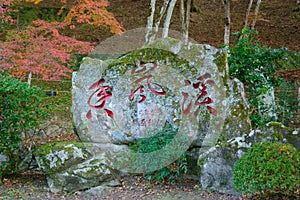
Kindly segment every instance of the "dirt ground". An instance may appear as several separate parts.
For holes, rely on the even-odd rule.
[[[259,18],[255,27],[259,32],[258,38],[262,44],[275,48],[286,47],[291,51],[300,52],[300,4],[296,5],[296,0],[270,0],[268,1],[262,1]],[[127,200],[144,199],[159,199],[166,200],[177,199],[213,200],[220,199],[224,200],[251,199],[245,196],[240,196],[220,194],[215,192],[204,192],[199,190],[199,181],[187,180],[179,180],[177,184],[164,183],[162,184],[154,184],[149,182],[140,176],[133,177],[124,177],[121,182],[121,186],[114,188],[106,197],[92,199],[123,199]],[[206,43],[217,47],[221,46],[223,42],[224,26],[224,9],[220,0],[196,0],[196,5],[200,8],[200,12],[195,12],[191,14],[190,33],[190,37],[200,43]],[[71,200],[90,199],[79,195],[59,193],[55,194],[49,192],[44,175],[42,173],[34,171],[35,172],[26,172],[17,176],[4,178],[0,184],[0,199],[67,199]],[[111,5],[109,9],[114,13],[116,17],[124,26],[128,30],[138,28],[145,27],[147,19],[150,0],[109,0]],[[248,0],[232,0],[232,6],[231,10],[232,18],[232,32],[241,30],[245,16]],[[111,36],[108,32],[102,31],[98,32],[92,31],[88,33],[93,40],[100,42]],[[179,6],[177,5],[175,9],[171,24],[171,29],[180,31]],[[292,70],[293,79],[300,80],[300,70]],[[77,139],[73,136],[59,137],[58,140],[70,140]],[[286,77],[290,77],[288,72],[285,72]],[[164,0],[157,0],[161,4]],[[235,39],[231,37],[231,43]]]
[[[56,194],[49,192],[45,176],[40,172],[35,171],[30,173],[29,171],[12,177],[8,177],[3,180],[3,184],[0,184],[0,200],[14,200],[18,199],[27,200],[54,200],[58,199],[75,200],[142,200],[251,200],[248,197],[240,195],[230,195],[213,192],[204,192],[200,191],[198,181],[185,179],[179,180],[174,184],[168,182],[160,183],[153,183],[146,180],[141,176],[125,177],[121,179],[121,186],[114,188],[105,195],[100,197],[100,196],[95,197],[87,196],[83,194],[75,195],[77,194],[56,193]]]

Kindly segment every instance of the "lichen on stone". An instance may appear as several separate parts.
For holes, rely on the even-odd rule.
[[[35,156],[41,169],[45,171],[47,174],[56,172],[57,171],[65,169],[76,163],[83,161],[85,159],[90,156],[89,154],[85,149],[84,145],[80,143],[76,142],[53,142],[55,143],[51,143],[44,145],[43,145],[36,149],[34,153]]]

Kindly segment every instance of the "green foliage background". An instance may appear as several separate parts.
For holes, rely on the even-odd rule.
[[[22,141],[22,139],[30,134],[30,131],[39,126],[47,116],[48,106],[43,104],[44,100],[44,96],[41,89],[37,87],[29,87],[29,85],[16,79],[12,78],[8,76],[0,75],[0,122],[0,153],[6,155],[9,160],[9,163],[2,163],[0,172],[0,176],[2,176],[2,173],[7,174],[12,173],[16,171],[19,160],[19,155],[22,150],[20,145]]]
[[[243,82],[244,84],[250,106],[250,118],[254,127],[263,125],[271,121],[276,121],[276,119],[271,117],[267,118],[264,114],[265,111],[269,109],[259,97],[260,95],[264,94],[271,88],[279,89],[276,108],[274,108],[275,112],[281,112],[279,115],[280,121],[285,122],[288,118],[293,117],[294,111],[297,110],[297,95],[287,98],[286,93],[282,93],[281,91],[285,91],[289,88],[294,88],[298,86],[292,83],[286,82],[277,76],[276,71],[281,69],[285,69],[291,65],[297,67],[297,65],[289,62],[299,58],[292,53],[289,53],[286,48],[274,49],[262,46],[254,37],[258,34],[255,30],[243,29],[241,33],[235,33],[234,35],[238,38],[234,46],[230,47],[230,54],[228,59],[230,75],[237,78]],[[283,109],[287,112],[282,113]],[[264,109],[259,109],[260,107]]]

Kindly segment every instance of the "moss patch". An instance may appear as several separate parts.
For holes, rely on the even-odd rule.
[[[187,61],[183,59],[181,59],[175,54],[169,51],[161,49],[151,48],[144,48],[142,49],[136,50],[129,53],[121,57],[113,62],[109,64],[106,70],[105,69],[103,73],[104,77],[106,75],[108,71],[112,71],[116,72],[120,75],[122,75],[129,69],[131,69],[137,65],[137,63],[141,62],[148,63],[155,62],[155,63],[159,62],[163,62],[163,64],[167,64],[167,62],[175,69],[179,71],[180,72],[188,71],[192,72],[196,72],[196,69],[195,69],[189,65]]]
[[[39,164],[42,169],[46,174],[50,174],[58,171],[66,169],[73,165],[81,162],[90,156],[85,147],[82,143],[78,142],[56,142],[47,144],[41,146],[35,150],[34,154]]]

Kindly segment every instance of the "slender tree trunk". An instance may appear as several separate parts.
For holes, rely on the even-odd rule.
[[[185,28],[185,9],[184,0],[180,0],[180,14],[181,26],[181,30],[182,36]]]
[[[32,72],[29,72],[27,82],[28,83],[28,87],[32,86],[31,85],[32,76]]]
[[[244,24],[243,28],[246,28],[248,25],[249,16],[253,2],[253,0],[250,0],[248,6],[247,10]]]
[[[188,43],[189,33],[188,31],[189,27],[190,16],[191,4],[191,0],[181,0],[180,4],[181,22],[182,30],[181,28],[182,40],[183,42]]]
[[[228,46],[229,46],[230,40],[230,26],[231,22],[230,13],[230,6],[231,0],[224,0],[223,3],[224,3],[225,13],[225,25],[224,40],[224,44]]]
[[[225,11],[225,24],[224,37],[224,41],[226,53],[226,58],[225,63],[226,61],[225,68],[226,74],[229,74],[228,56],[229,51],[230,39],[230,26],[231,22],[230,11],[230,6],[231,0],[223,0],[224,7]]]
[[[156,21],[155,19],[155,35],[157,34],[159,27],[161,21],[168,7],[170,0],[164,0],[164,3],[162,7],[161,8],[160,13],[157,19]]]
[[[153,35],[153,24],[154,18],[155,8],[156,0],[151,0],[150,9],[150,14],[147,21],[147,25],[145,38],[145,42],[146,44],[150,42],[151,42]]]
[[[253,0],[250,0],[248,6],[246,13],[246,15],[244,23],[243,29],[247,28],[249,19],[249,17],[253,3]],[[240,41],[244,35],[242,34],[240,34],[239,39]],[[246,33],[246,36],[248,36],[248,33]]]
[[[0,4],[0,15],[4,14],[4,8],[2,8],[2,4]],[[1,24],[0,22],[1,25],[4,24],[4,20],[5,19],[1,18]],[[1,32],[2,30],[1,29],[5,27],[0,27]]]
[[[171,1],[168,8],[167,14],[165,19],[163,32],[162,34],[162,38],[164,38],[168,37],[169,28],[170,24],[170,22],[173,12],[175,5],[177,0],[171,0]]]
[[[261,0],[258,0],[255,8],[254,17],[251,27],[251,29],[254,29],[258,16],[259,9],[261,2]]]
[[[183,40],[185,43],[188,43],[189,33],[189,26],[190,18],[191,4],[191,0],[187,0],[186,11],[186,18],[185,16],[186,21],[185,25],[186,25],[185,31],[183,37],[184,37]]]
[[[16,25],[18,32],[21,32],[20,23],[19,24],[20,20],[20,12],[17,12],[17,16]],[[19,10],[19,7],[16,8]]]

